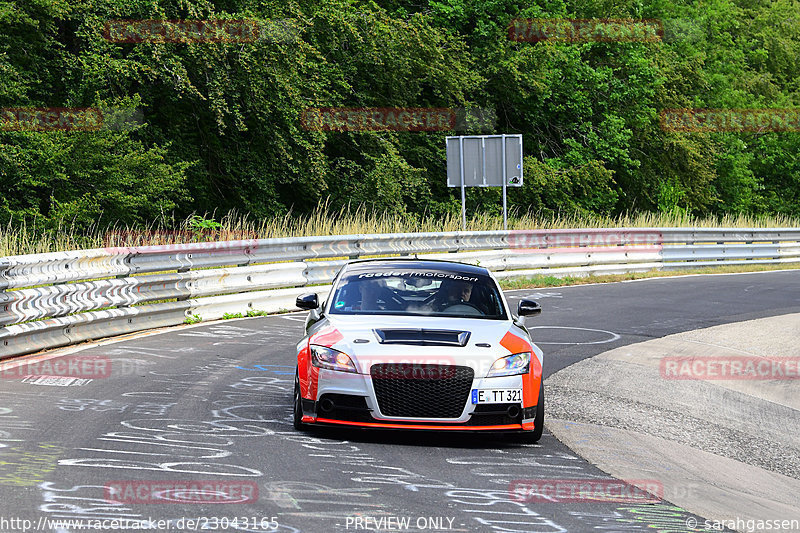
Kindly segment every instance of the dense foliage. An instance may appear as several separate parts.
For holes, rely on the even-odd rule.
[[[631,210],[680,211],[702,215],[747,213],[800,215],[800,133],[668,133],[659,128],[658,113],[665,108],[791,108],[800,105],[800,3],[793,0],[707,0],[694,3],[671,0],[537,0],[380,0],[0,0],[0,108],[102,106],[142,110],[142,124],[132,129],[85,132],[38,132],[0,131],[0,223],[30,220],[45,226],[67,219],[82,228],[93,223],[144,223],[166,214],[236,210],[262,218],[309,211],[329,196],[332,208],[361,204],[410,215],[451,213],[459,209],[459,197],[446,187],[444,137],[454,132],[328,132],[303,129],[300,118],[307,107],[483,107],[497,111],[496,133],[523,133],[525,187],[509,191],[511,208],[549,213],[613,214]],[[220,19],[292,20],[286,35],[249,43],[114,43],[103,37],[108,19]],[[663,42],[530,43],[509,41],[506,31],[511,19],[552,17],[660,19],[666,30]],[[469,190],[469,209],[493,212],[499,209],[499,190]]]

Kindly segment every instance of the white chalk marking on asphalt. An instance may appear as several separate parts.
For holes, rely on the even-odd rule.
[[[37,375],[27,376],[21,382],[35,385],[58,386],[82,386],[92,381],[92,379],[83,379],[71,377]]]
[[[534,292],[529,294],[517,295],[513,295],[513,297],[518,298],[530,299],[555,298],[564,298],[560,292]]]
[[[303,322],[305,322],[305,317],[303,316],[289,315],[280,315],[280,319],[281,318],[288,320]]]
[[[607,334],[611,338],[598,341],[586,342],[541,342],[534,339],[534,343],[538,345],[587,345],[608,343],[613,342],[621,338],[620,335],[610,331],[598,329],[561,326],[531,326],[526,329],[564,329],[597,332]]]

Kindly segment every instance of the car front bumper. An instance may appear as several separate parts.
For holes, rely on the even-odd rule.
[[[379,399],[372,376],[368,375],[319,369],[315,399],[303,399],[303,422],[309,424],[349,426],[357,426],[366,428],[476,431],[516,431],[533,429],[533,421],[536,409],[535,405],[524,405],[524,401],[493,404],[487,403],[473,404],[471,391],[477,389],[524,389],[528,376],[479,377],[474,376],[467,392],[462,389],[456,397],[439,398],[428,396],[423,400],[432,403],[439,401],[452,403],[462,401],[459,416],[439,417],[388,416],[382,412]],[[415,402],[420,398],[409,397],[406,401]]]

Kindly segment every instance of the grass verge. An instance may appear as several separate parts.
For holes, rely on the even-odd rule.
[[[13,221],[0,229],[0,256],[5,256],[70,250],[125,246],[134,246],[302,236],[418,232],[440,232],[457,231],[461,229],[460,213],[453,213],[442,216],[415,216],[371,211],[363,207],[335,211],[325,202],[308,215],[288,214],[270,219],[254,220],[236,212],[228,212],[219,221],[194,215],[183,220],[165,218],[141,227],[113,226],[79,231],[68,223],[64,223],[53,229],[38,229]],[[547,217],[531,213],[524,214],[512,213],[508,226],[510,230],[539,229],[646,227],[800,227],[800,220],[780,215],[757,217],[743,215],[701,218],[683,214],[657,213],[644,212],[611,217],[577,214]],[[472,231],[499,230],[503,228],[502,217],[479,212],[467,220],[467,230]]]

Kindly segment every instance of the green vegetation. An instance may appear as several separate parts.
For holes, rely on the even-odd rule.
[[[580,277],[570,276],[557,277],[550,275],[538,275],[529,277],[504,279],[499,280],[500,286],[505,290],[509,290],[535,288],[556,287],[576,284],[589,283],[584,280],[597,277],[593,276]]]
[[[196,324],[202,322],[202,317],[198,315],[194,314],[187,316],[184,321],[185,324]]]
[[[247,317],[268,316],[266,315],[272,314],[268,312],[261,310],[249,310],[246,314]],[[286,309],[282,309],[278,312],[286,312]]]
[[[271,314],[277,314],[262,310],[250,310],[245,313],[225,313],[221,316],[223,320],[250,317],[267,316]],[[281,309],[276,313],[284,313],[289,311],[285,309]]]
[[[139,109],[143,118],[137,128],[83,132],[0,132],[0,254],[104,245],[108,227],[186,229],[197,239],[314,233],[456,228],[459,220],[460,198],[445,186],[444,132],[323,132],[304,129],[300,117],[307,107],[480,107],[496,111],[495,133],[523,133],[525,186],[508,192],[514,227],[618,224],[625,220],[720,221],[776,217],[793,226],[800,215],[800,135],[796,133],[675,133],[659,128],[659,111],[671,108],[796,108],[800,103],[800,4],[795,0],[620,1],[536,0],[338,0],[289,2],[240,0],[0,0],[0,107],[89,107]],[[102,37],[108,19],[218,19],[289,19],[288,36],[247,43],[112,43]],[[664,42],[529,43],[509,41],[506,28],[514,18],[622,18],[663,20]],[[499,189],[468,190],[472,228],[498,228]],[[345,214],[337,220],[322,219],[329,212]]]

